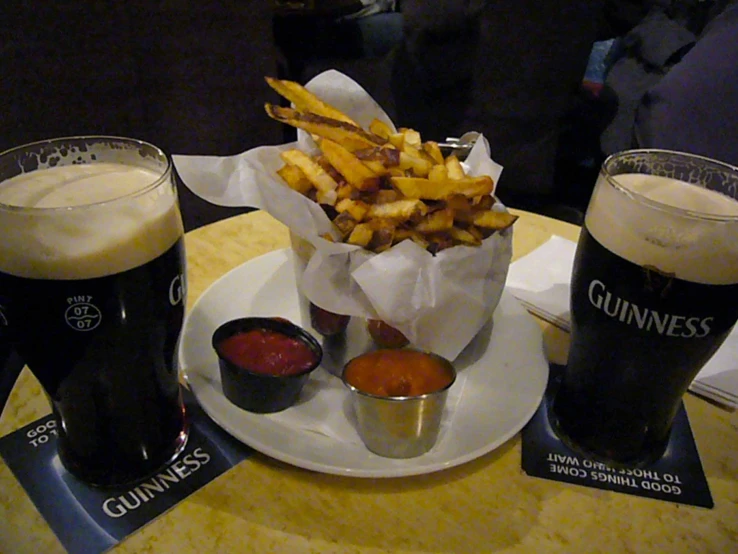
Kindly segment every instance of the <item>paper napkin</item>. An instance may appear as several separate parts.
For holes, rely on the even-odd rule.
[[[577,243],[554,235],[546,243],[527,255],[512,263],[509,270],[506,287],[530,312],[567,331],[570,329],[569,295],[572,266]],[[731,409],[738,408],[738,328],[736,328],[717,352],[703,368],[689,389]]]

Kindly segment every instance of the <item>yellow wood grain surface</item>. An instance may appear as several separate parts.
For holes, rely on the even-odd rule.
[[[688,394],[686,404],[716,506],[709,510],[569,485],[528,477],[521,470],[519,434],[496,450],[462,466],[422,476],[391,479],[354,479],[317,473],[289,466],[259,454],[252,456],[116,547],[115,553],[333,553],[351,554],[408,553],[555,553],[602,552],[665,553],[738,552],[738,417]],[[264,212],[252,212],[197,229],[186,236],[190,307],[208,286],[226,272],[252,258],[289,244],[288,230]],[[64,551],[6,465],[0,462],[0,552],[50,554]],[[36,379],[25,369],[0,420],[0,434],[5,434],[50,412]],[[579,229],[563,222],[519,211],[514,233],[514,257],[521,257],[555,234],[575,240]],[[541,321],[548,359],[562,364],[566,358],[569,335]]]

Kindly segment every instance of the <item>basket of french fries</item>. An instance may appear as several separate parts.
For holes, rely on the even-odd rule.
[[[493,195],[502,168],[491,159],[487,142],[481,135],[463,162],[411,128],[397,128],[378,105],[357,83],[339,72],[329,70],[303,86],[295,82],[266,78],[271,87],[290,103],[290,107],[265,104],[269,117],[298,129],[298,142],[257,148],[226,161],[210,159],[208,169],[195,169],[194,160],[174,159],[186,185],[215,204],[237,205],[239,201],[265,210],[289,228],[303,325],[324,336],[325,363],[337,372],[347,358],[377,346],[410,346],[454,360],[491,319],[501,296],[510,262],[514,217]],[[220,172],[224,182],[214,193],[211,185],[197,186],[198,177]]]

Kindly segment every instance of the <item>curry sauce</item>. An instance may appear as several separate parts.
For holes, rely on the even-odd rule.
[[[397,397],[404,396],[419,396],[439,391],[449,386],[454,380],[454,372],[449,362],[435,355],[407,349],[383,349],[364,354],[350,361],[345,368],[344,380],[353,387],[363,392],[379,396]]]

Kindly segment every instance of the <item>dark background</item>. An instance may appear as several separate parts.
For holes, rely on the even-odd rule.
[[[270,0],[145,0],[80,2],[72,0],[38,1],[4,0],[0,24],[0,151],[29,141],[80,134],[109,134],[144,139],[174,154],[234,155],[256,146],[281,143],[291,135],[264,114],[263,103],[280,101],[263,80],[265,74],[305,81],[327,68],[337,68],[352,77],[374,96],[399,125],[416,127],[426,139],[442,140],[470,129],[483,131],[492,144],[493,158],[505,166],[499,194],[508,205],[545,212],[546,204],[569,203],[582,210],[594,179],[592,173],[564,175],[565,186],[552,189],[554,159],[574,158],[573,172],[584,152],[571,156],[571,150],[582,149],[589,139],[566,143],[567,154],[557,153],[559,121],[581,98],[579,87],[593,39],[600,0],[581,2],[574,0],[486,2],[456,2],[465,11],[450,29],[444,24],[451,19],[434,15],[435,8],[452,2],[431,3],[428,13],[418,15],[419,0],[398,3],[405,12],[405,41],[400,13],[336,25],[331,10],[312,13],[276,11]],[[179,186],[183,213],[187,230],[246,210],[212,206]],[[570,192],[578,189],[574,181],[584,182],[584,193],[574,200]],[[341,0],[340,14],[355,0]]]

